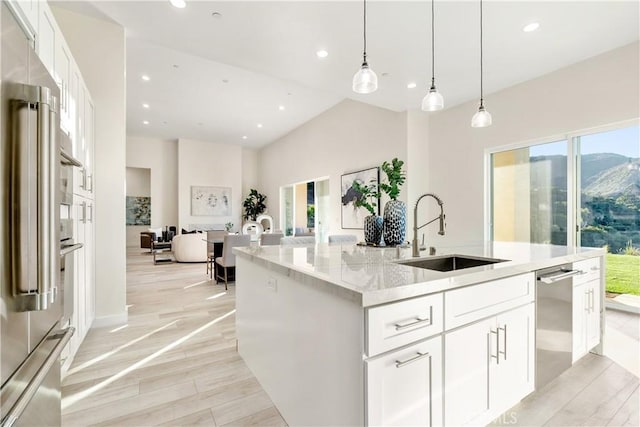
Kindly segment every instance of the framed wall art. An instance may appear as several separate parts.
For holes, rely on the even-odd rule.
[[[151,208],[151,197],[135,196],[126,196],[126,225],[151,225],[151,218],[150,214]]]
[[[341,176],[341,224],[343,229],[363,229],[364,223],[364,218],[370,214],[364,207],[357,208],[353,203],[360,198],[361,194],[353,188],[353,183],[357,180],[360,184],[367,185],[373,183],[377,187],[379,183],[379,168],[376,167],[349,173]],[[379,201],[377,204],[377,212],[379,215]]]
[[[192,186],[191,186],[191,215],[196,216],[231,216],[231,188],[227,187]]]

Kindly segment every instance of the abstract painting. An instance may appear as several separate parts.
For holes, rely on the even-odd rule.
[[[150,217],[151,218],[150,212],[151,210],[151,197],[133,196],[126,196],[126,225],[151,225]]]
[[[196,216],[231,216],[231,188],[225,187],[217,187],[191,186],[191,215]]]
[[[342,228],[347,229],[363,229],[364,225],[364,218],[370,214],[365,208],[359,208],[355,207],[354,202],[360,198],[361,194],[353,188],[354,180],[365,186],[373,183],[377,186],[379,182],[379,168],[372,168],[341,175],[341,212]],[[377,203],[377,212],[379,215],[379,203]]]

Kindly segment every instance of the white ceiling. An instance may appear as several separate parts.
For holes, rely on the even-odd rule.
[[[169,138],[188,138],[258,147],[271,142],[344,99],[349,98],[396,111],[418,108],[430,82],[430,3],[426,1],[368,1],[368,62],[379,78],[379,91],[368,95],[357,95],[351,91],[351,80],[362,59],[362,1],[256,1],[188,1],[186,9],[177,9],[165,1],[92,1],[98,11],[124,26],[127,32],[127,129],[129,135]],[[640,39],[639,1],[498,1],[484,0],[485,85],[486,103],[490,110],[491,93]],[[448,108],[479,97],[479,2],[438,0],[436,4],[436,82]],[[540,21],[540,30],[525,34],[521,27],[533,21]],[[330,52],[326,59],[318,59],[315,53],[320,48]],[[143,83],[140,76],[147,73],[152,80]],[[407,89],[408,82],[417,82],[417,89]],[[150,109],[144,109],[141,103],[150,103]],[[213,12],[221,13],[221,18],[212,17]]]

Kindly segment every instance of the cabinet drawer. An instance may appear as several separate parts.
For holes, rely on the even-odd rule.
[[[444,299],[445,312],[444,327],[448,330],[515,307],[529,302],[534,301],[534,287],[535,283],[534,272],[471,286],[451,291],[445,292]]]
[[[368,356],[372,356],[442,332],[443,328],[443,307],[442,294],[435,294],[368,309],[366,313],[367,333],[366,351]]]
[[[600,256],[595,258],[589,259],[573,263],[573,269],[582,271],[583,273],[579,275],[574,277],[574,284],[579,284],[586,283],[593,280],[599,280],[601,276],[601,260]]]

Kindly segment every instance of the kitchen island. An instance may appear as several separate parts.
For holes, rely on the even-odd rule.
[[[298,247],[251,247],[234,249],[237,255],[236,321],[239,352],[289,425],[440,425],[487,424],[535,389],[535,272],[559,265],[587,263],[598,266],[597,279],[602,279],[602,249],[494,242],[439,249],[438,257],[454,254],[502,261],[486,265],[451,271],[437,271],[408,265],[410,249],[361,247],[356,245],[317,245]],[[601,285],[588,301],[599,319],[601,311],[593,296],[601,297],[602,289]]]

